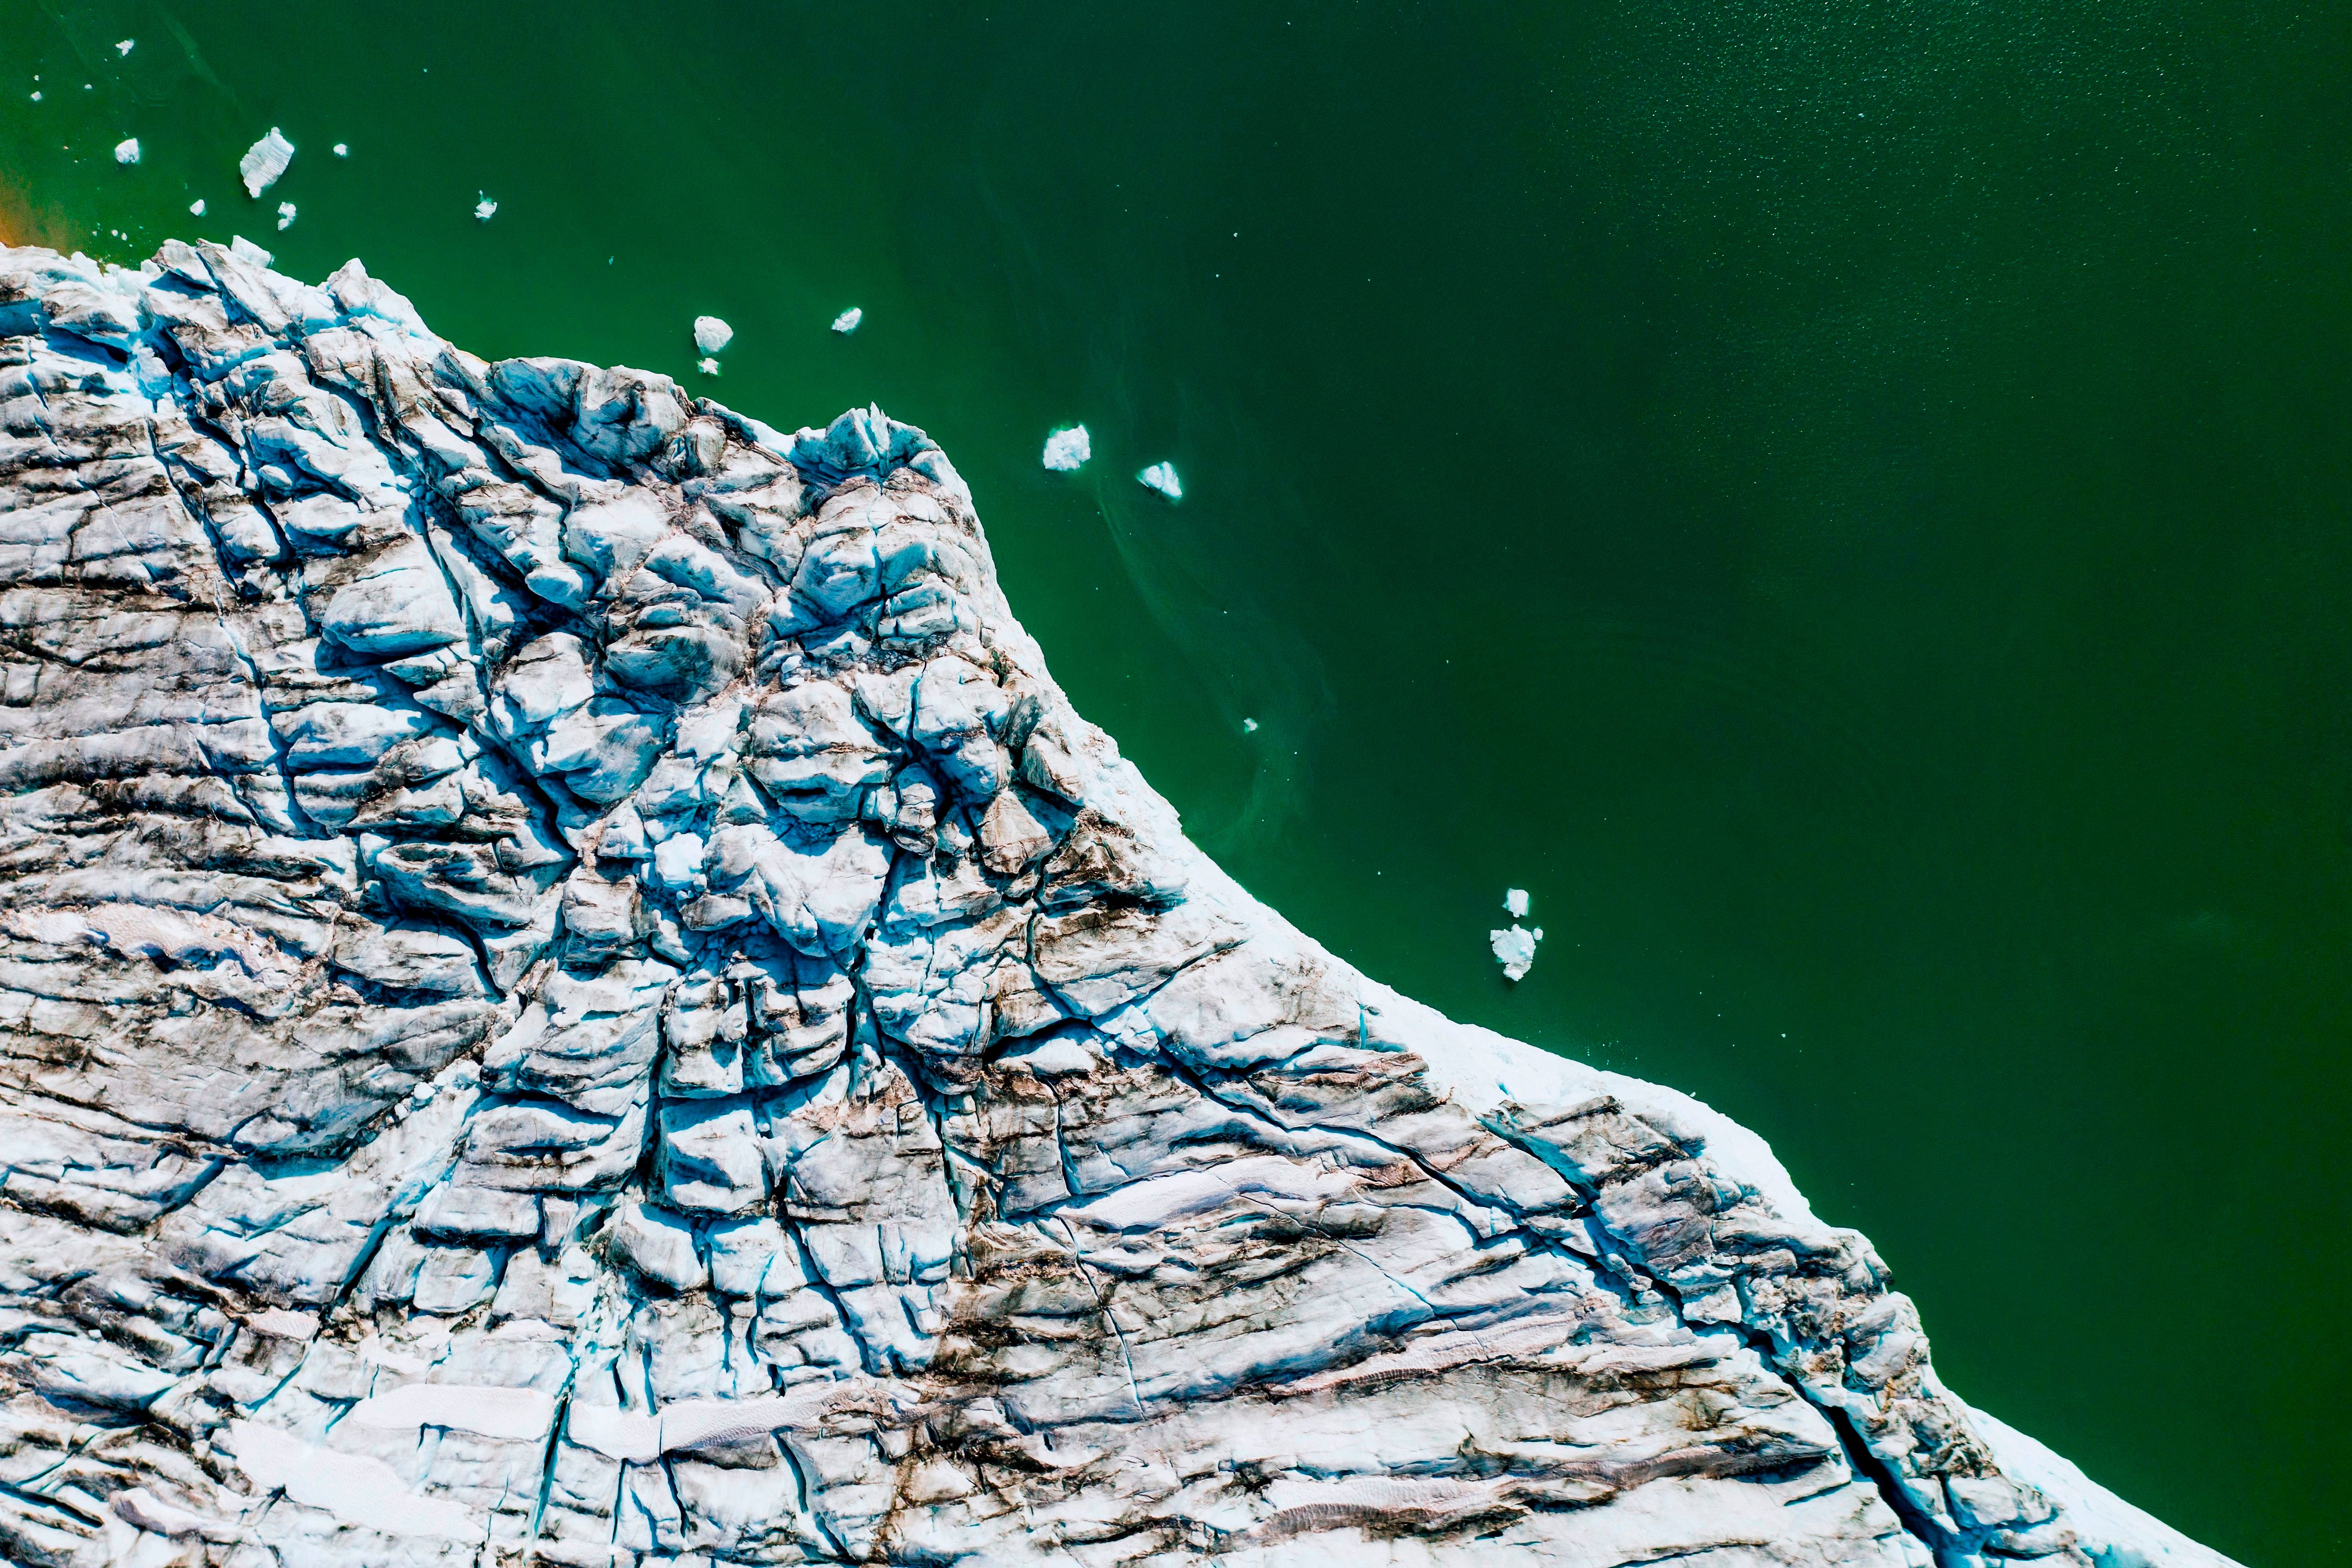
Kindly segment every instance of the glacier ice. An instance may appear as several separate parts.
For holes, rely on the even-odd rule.
[[[1140,471],[1137,476],[1139,483],[1162,495],[1171,501],[1181,500],[1182,487],[1172,464],[1163,461],[1152,465]]]
[[[141,147],[137,137],[126,138],[113,148],[113,155],[118,164],[137,164],[141,159]]]
[[[1090,438],[1086,426],[1080,424],[1057,428],[1050,433],[1044,446],[1042,463],[1048,470],[1062,472],[1075,471],[1091,458]]]
[[[991,1563],[1759,1564],[2221,1564],[1942,1386],[1916,1312],[1864,1238],[1821,1223],[1760,1139],[1689,1097],[1455,1024],[1359,973],[1282,920],[1202,854],[1114,741],[1076,714],[1004,599],[968,486],[928,437],[869,407],[798,432],[773,428],[647,372],[544,357],[487,362],[444,340],[355,261],[314,286],[243,241],[163,246],[138,273],[32,249],[0,250],[0,498],[10,718],[0,742],[0,1310],[2,1555],[49,1565]]]
[[[250,197],[257,198],[285,172],[297,149],[274,127],[253,144],[239,161],[239,173]]]
[[[1537,946],[1543,935],[1541,928],[1528,929],[1515,922],[1508,928],[1490,931],[1490,947],[1507,979],[1515,982],[1524,977],[1530,968],[1536,956]]]
[[[853,307],[839,314],[831,323],[831,329],[836,333],[846,334],[856,331],[862,321],[863,314],[862,308]]]

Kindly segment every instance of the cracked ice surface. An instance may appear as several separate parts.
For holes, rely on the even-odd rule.
[[[542,358],[486,363],[439,340],[355,262],[314,287],[244,244],[163,247],[142,273],[0,251],[0,1556],[37,1564],[940,1563],[1857,1564],[2219,1563],[1945,1392],[1913,1312],[1862,1237],[1819,1223],[1759,1140],[1685,1097],[1454,1025],[1335,961],[1202,857],[1111,739],[1075,714],[1002,597],[969,490],[929,440],[869,409],[788,437],[648,373]]]

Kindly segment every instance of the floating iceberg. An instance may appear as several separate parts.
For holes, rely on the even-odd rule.
[[[141,147],[137,137],[127,138],[114,147],[114,156],[118,164],[137,164],[141,158]]]
[[[862,320],[862,308],[853,307],[838,315],[832,323],[832,329],[838,333],[847,334],[855,331]]]
[[[1259,727],[1256,721],[1251,717],[1244,717],[1241,724],[1244,733],[1255,733]]]
[[[1501,965],[1506,979],[1515,982],[1524,977],[1530,968],[1543,934],[1540,928],[1523,928],[1515,923],[1508,929],[1490,931],[1490,946],[1496,960]]]
[[[1146,468],[1137,476],[1139,483],[1163,495],[1171,501],[1181,500],[1182,494],[1181,485],[1172,465],[1161,461]]]
[[[1507,890],[1502,904],[1506,910],[1515,920],[1523,918],[1529,913],[1530,900],[1528,893],[1525,889],[1512,888]]]
[[[254,143],[239,161],[239,174],[251,197],[257,198],[284,174],[297,149],[274,126],[266,136]]]
[[[1089,434],[1085,425],[1054,429],[1045,442],[1042,460],[1044,467],[1057,472],[1075,471],[1091,457]]]
[[[711,357],[705,357],[697,362],[697,369],[699,373],[709,376],[716,376],[721,373],[721,368],[718,360]]]
[[[193,202],[188,209],[192,215],[203,216],[206,209],[206,203],[202,197]]]
[[[281,232],[288,228],[295,219],[297,214],[297,206],[289,202],[282,202],[278,204],[277,228]]]
[[[135,46],[135,39],[125,39],[118,42],[115,46],[118,49],[119,55],[127,57]]]
[[[499,204],[478,190],[478,202],[473,211],[473,215],[479,221],[487,223],[496,213]]]
[[[697,316],[693,324],[693,338],[697,348],[703,355],[714,355],[726,349],[733,335],[733,329],[724,320],[714,316]]]

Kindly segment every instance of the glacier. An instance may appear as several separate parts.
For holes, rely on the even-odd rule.
[[[165,245],[136,270],[25,248],[0,252],[0,1558],[28,1564],[1247,1564],[2210,1565],[2224,1563],[1943,1385],[1915,1311],[1864,1237],[1820,1221],[1761,1139],[1686,1095],[1454,1023],[1339,962],[1217,868],[1107,735],[1076,715],[1003,596],[969,487],[924,434],[868,407],[788,434],[647,372],[543,357],[486,362],[443,340],[356,261],[314,286],[243,242]]]

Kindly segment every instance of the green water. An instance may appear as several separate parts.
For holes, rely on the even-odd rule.
[[[2338,1561],[2346,1549],[2347,1036],[2352,1019],[2351,217],[2352,26],[2343,6],[2241,4],[1050,5],[12,4],[0,11],[0,153],[12,226],[129,261],[165,235],[251,235],[311,278],[356,254],[478,353],[560,353],[691,375],[690,318],[713,311],[738,328],[716,395],[786,427],[872,400],[942,440],[977,493],[1012,599],[1066,683],[1244,882],[1344,956],[1457,1016],[1692,1090],[1768,1134],[1827,1218],[1867,1229],[1921,1304],[1948,1380],[2178,1525],[2253,1564]],[[1483,948],[1508,883],[1531,888],[1548,938],[1531,977],[1507,990]],[[281,187],[249,204],[233,176],[237,153],[274,123],[301,149]],[[1047,428],[1083,418],[1098,457],[1074,484],[1037,465]],[[1188,487],[1171,511],[1129,477],[1167,456]]]

